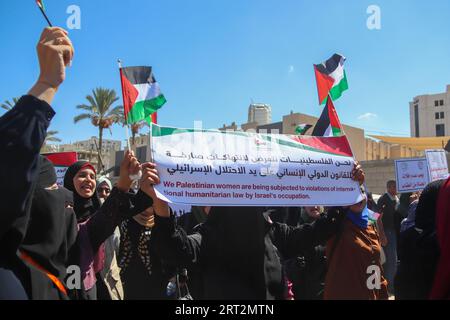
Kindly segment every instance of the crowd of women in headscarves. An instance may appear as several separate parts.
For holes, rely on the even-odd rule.
[[[15,107],[0,118],[0,169],[2,205],[0,219],[0,299],[86,299],[90,300],[177,299],[299,299],[389,299],[388,286],[395,286],[395,293],[399,299],[441,299],[450,297],[450,180],[433,182],[427,186],[418,199],[409,198],[406,206],[407,218],[403,221],[398,243],[399,262],[395,283],[386,279],[382,259],[387,240],[382,218],[378,219],[369,208],[376,209],[369,195],[360,202],[349,207],[262,208],[250,207],[193,207],[192,212],[177,219],[167,204],[155,195],[154,185],[160,183],[156,164],[140,163],[131,151],[127,151],[121,164],[119,178],[113,185],[108,178],[98,176],[95,167],[87,161],[78,161],[68,168],[64,178],[64,186],[58,186],[53,164],[39,153],[49,125],[55,113],[50,105],[59,86],[65,80],[65,67],[73,57],[73,48],[65,30],[58,28],[46,28],[37,46],[41,72],[38,81],[18,102]],[[352,174],[364,193],[364,172],[357,162]],[[141,177],[137,183],[130,178],[139,172]]]

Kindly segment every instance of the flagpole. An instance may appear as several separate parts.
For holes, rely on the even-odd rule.
[[[348,144],[350,148],[351,154],[352,152],[352,156],[356,161],[355,157],[355,155],[354,153],[350,142],[347,135],[346,135],[345,131],[344,126],[341,122],[339,118],[338,118],[341,125],[343,135],[346,137]],[[334,106],[334,102],[330,95],[328,95],[327,99],[331,99],[329,100],[331,101],[333,106]],[[336,113],[337,114],[336,108],[334,108]],[[326,103],[325,107],[328,107]]]
[[[152,132],[153,122],[150,123],[149,137],[148,144],[148,148],[147,157],[148,161],[153,162],[152,145]]]
[[[350,148],[351,154],[352,152],[352,158],[355,160],[353,161],[357,161],[350,142],[347,135],[346,135],[343,124],[341,123],[342,132],[346,139]],[[367,195],[368,190],[365,180],[364,183],[364,188]],[[330,95],[328,95],[328,97],[334,106],[334,103]],[[335,112],[337,113],[336,109]],[[327,103],[326,106],[327,108]],[[340,123],[340,118],[339,121]],[[362,194],[361,191],[360,193]]]
[[[53,27],[53,26],[46,14],[41,5],[37,4],[42,14],[46,20],[49,26],[52,27]]]
[[[124,128],[125,127],[126,136],[128,147],[128,151],[132,152],[131,148],[129,130],[129,125],[125,117],[125,110],[124,112],[125,124]],[[122,73],[121,68],[122,70],[122,62],[119,58],[117,61],[118,63],[120,75]],[[122,96],[124,100],[122,78],[121,76],[121,78]],[[125,102],[123,99],[123,105],[125,108]]]
[[[157,120],[157,112],[154,112],[151,116],[150,130],[149,135],[149,146],[150,152],[149,161],[152,162],[153,162],[153,158],[152,147],[152,137],[153,125],[158,123]]]

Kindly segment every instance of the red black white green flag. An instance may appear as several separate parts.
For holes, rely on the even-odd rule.
[[[324,104],[328,95],[335,101],[341,96],[344,91],[348,89],[348,84],[346,74],[344,69],[344,65],[346,58],[338,54],[334,54],[331,58],[321,64],[314,65],[315,74],[317,83],[319,100],[320,105]]]
[[[43,0],[36,0],[36,3],[38,6],[39,7],[43,10],[45,10],[45,6],[44,5]]]
[[[121,68],[120,70],[123,98],[125,119],[128,124],[132,124],[147,119],[165,104],[166,100],[160,89],[159,85],[156,81],[153,75],[151,67],[140,66],[142,67],[131,67]]]
[[[343,129],[334,106],[331,98],[328,97],[326,105],[319,119],[316,124],[312,134],[312,136],[334,137],[343,135]]]
[[[313,127],[313,125],[307,124],[301,124],[296,127],[295,132],[298,135],[305,135],[308,130]]]

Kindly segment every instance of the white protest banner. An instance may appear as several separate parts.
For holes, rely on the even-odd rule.
[[[354,167],[354,162],[346,137],[319,137],[248,133],[240,132],[224,132],[216,130],[180,129],[152,125],[151,147],[153,160],[156,164],[161,181],[155,188],[159,198],[171,203],[205,206],[307,206],[312,205],[339,206],[357,203],[363,198],[358,183],[352,180],[351,173]]]
[[[430,182],[429,178],[427,162],[426,158],[416,158],[414,159],[405,159],[395,160],[395,170],[396,174],[397,190],[399,193],[408,192],[413,192],[423,190],[428,183]]]
[[[446,151],[442,149],[436,149],[432,150],[425,150],[429,173],[430,178],[430,182],[442,179],[447,179],[449,175],[447,160],[446,155]]]

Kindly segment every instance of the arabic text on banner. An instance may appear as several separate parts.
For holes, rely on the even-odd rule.
[[[239,132],[224,132],[212,130],[177,129],[153,125],[151,144],[153,159],[157,166],[161,182],[155,188],[159,198],[171,203],[211,206],[303,206],[314,205],[337,206],[355,204],[363,199],[358,183],[352,180],[351,173],[355,164],[346,137],[315,137],[249,133]]]
[[[442,179],[447,179],[449,175],[447,159],[445,150],[441,149],[434,150],[426,150],[425,152],[428,165],[428,168],[431,182]]]
[[[429,182],[429,178],[427,162],[425,158],[417,158],[413,159],[405,159],[395,160],[395,170],[396,174],[397,190],[399,193],[408,192],[413,192],[423,190]]]

